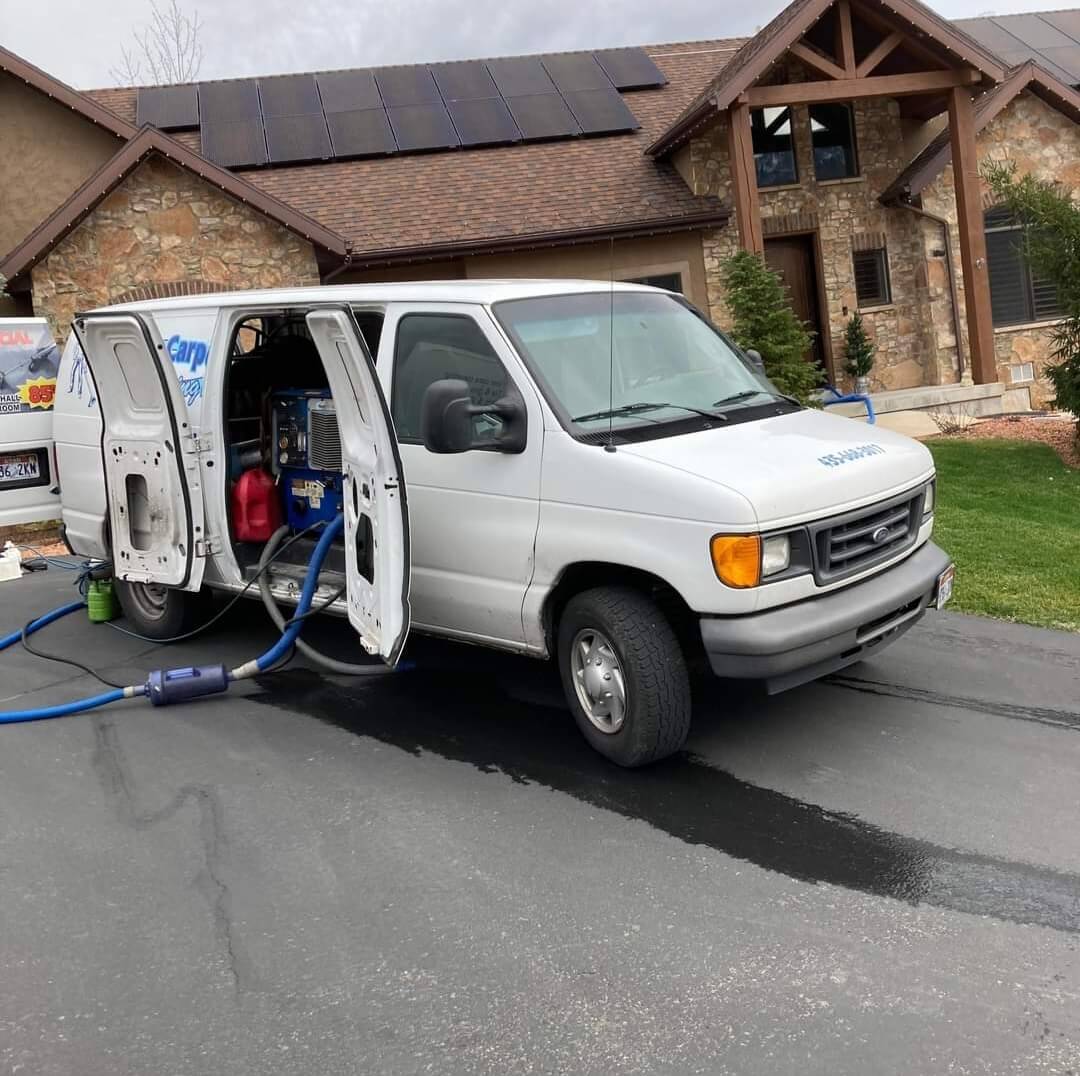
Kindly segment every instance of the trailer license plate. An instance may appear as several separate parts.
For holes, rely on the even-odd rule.
[[[0,486],[18,483],[36,479],[40,476],[38,455],[34,454],[21,455],[17,454],[0,454]]]
[[[955,573],[955,566],[951,565],[939,575],[937,582],[936,601],[936,609],[942,609],[951,598],[952,596]]]

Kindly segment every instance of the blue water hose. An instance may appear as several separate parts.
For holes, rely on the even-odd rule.
[[[41,720],[83,712],[128,698],[148,697],[156,707],[226,690],[230,682],[250,677],[270,669],[280,661],[292,647],[304,624],[304,617],[309,611],[318,583],[319,572],[333,542],[343,531],[344,519],[340,513],[323,531],[311,557],[295,614],[276,643],[261,656],[229,672],[221,665],[160,670],[151,673],[145,684],[128,686],[98,695],[54,706],[22,711],[0,712],[0,724],[11,724]],[[36,619],[26,629],[26,635],[84,606],[84,602],[78,601],[62,606]],[[12,645],[24,636],[21,630],[0,639],[0,651]]]
[[[39,617],[26,626],[25,634],[30,635],[51,623],[69,614],[85,607],[85,601],[79,600],[61,606]],[[24,635],[21,629],[0,638],[0,652],[19,642]]]

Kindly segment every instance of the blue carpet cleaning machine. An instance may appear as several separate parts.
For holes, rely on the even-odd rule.
[[[341,449],[336,408],[328,390],[285,389],[275,393],[271,400],[272,471],[279,484],[284,518],[295,532],[319,522],[331,522],[342,510],[343,501]]]

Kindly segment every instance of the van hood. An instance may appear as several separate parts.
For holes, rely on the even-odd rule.
[[[799,412],[620,446],[619,451],[690,473],[736,491],[750,500],[762,527],[786,524],[852,508],[887,497],[933,475],[933,459],[924,445],[893,431],[808,408]]]

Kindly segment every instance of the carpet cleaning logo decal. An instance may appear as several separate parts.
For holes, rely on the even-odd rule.
[[[60,355],[46,323],[42,320],[0,319],[0,414],[10,414],[52,410],[56,388],[56,378]]]

